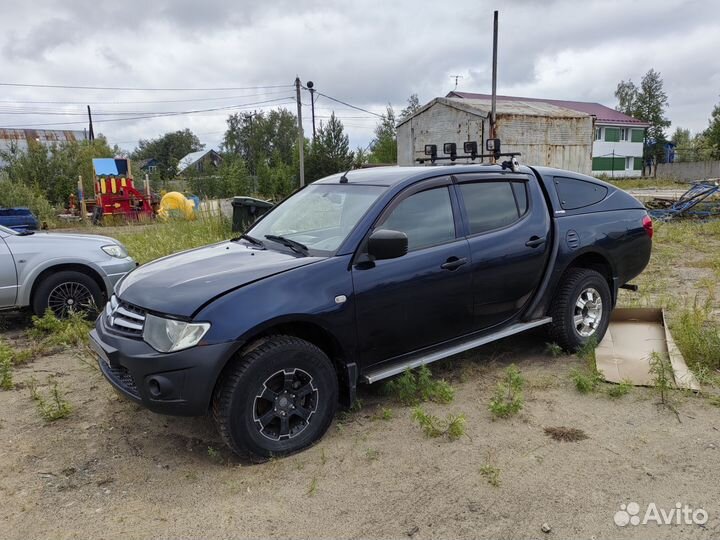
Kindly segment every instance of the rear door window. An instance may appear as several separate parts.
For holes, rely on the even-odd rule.
[[[461,183],[459,185],[468,218],[469,234],[472,235],[504,227],[518,221],[521,216],[527,212],[528,206],[525,182],[489,181],[487,182]]]

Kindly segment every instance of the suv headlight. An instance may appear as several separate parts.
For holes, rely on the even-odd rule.
[[[120,244],[112,244],[110,245],[102,246],[101,249],[107,254],[113,257],[118,258],[125,258],[128,256],[128,252],[124,246]]]
[[[144,325],[143,336],[144,341],[158,351],[164,353],[177,351],[189,348],[197,345],[210,328],[210,323],[205,322],[197,323],[193,323],[169,319],[148,314],[147,313]]]

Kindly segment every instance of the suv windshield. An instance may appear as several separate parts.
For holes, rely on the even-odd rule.
[[[329,254],[337,250],[360,219],[383,191],[383,187],[376,186],[345,184],[319,184],[309,186],[292,196],[271,212],[246,233],[250,236],[264,242],[266,246],[281,245],[277,237],[293,241],[307,247],[309,251],[322,255]]]

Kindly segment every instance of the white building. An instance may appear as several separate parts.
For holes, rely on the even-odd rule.
[[[505,96],[497,96],[498,103],[519,101],[524,102],[540,102],[588,114],[594,118],[592,153],[592,175],[623,176],[641,176],[643,167],[643,147],[646,129],[648,124],[598,103]],[[450,92],[447,97],[470,100],[491,99],[491,95],[465,92]]]

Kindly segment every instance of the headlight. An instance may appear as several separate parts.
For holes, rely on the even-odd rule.
[[[192,323],[158,317],[147,313],[144,325],[143,338],[148,344],[158,351],[164,353],[177,351],[189,348],[195,346],[207,332],[211,326],[208,322],[198,323]]]
[[[113,257],[118,258],[124,258],[128,256],[128,253],[125,247],[120,244],[112,244],[110,245],[102,246],[102,250],[107,254]]]

